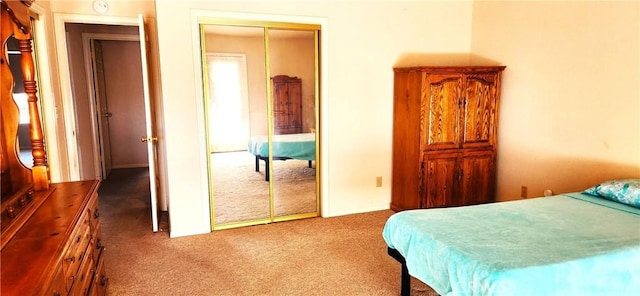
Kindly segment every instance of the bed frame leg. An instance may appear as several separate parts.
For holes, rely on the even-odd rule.
[[[265,159],[265,181],[269,181],[269,175],[270,171],[269,167],[269,163],[268,159]]]
[[[406,264],[407,263],[402,263],[401,266],[402,269],[401,274],[401,296],[410,296],[411,287],[410,278]]]
[[[311,168],[312,168],[312,162],[310,159],[308,162],[308,167]]]
[[[259,172],[259,156],[255,156],[255,171],[258,172]]]
[[[410,296],[411,287],[410,278],[411,280],[408,270],[405,258],[395,249],[389,247],[387,251],[389,255],[401,264],[401,296]]]

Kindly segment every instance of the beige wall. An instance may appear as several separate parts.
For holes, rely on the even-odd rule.
[[[210,232],[205,155],[204,134],[196,95],[199,76],[194,60],[194,39],[191,12],[197,9],[220,12],[251,13],[273,16],[305,16],[323,19],[327,24],[322,33],[325,50],[322,54],[326,66],[321,70],[327,79],[321,83],[327,88],[323,111],[326,120],[321,123],[325,140],[322,149],[324,157],[321,162],[323,215],[331,216],[375,210],[388,209],[390,199],[393,66],[400,56],[407,53],[426,52],[468,52],[471,39],[472,1],[436,1],[338,2],[306,1],[302,4],[289,1],[163,1],[156,1],[163,89],[169,184],[171,236]],[[383,176],[383,188],[375,188],[375,176]]]
[[[499,131],[498,174],[498,198],[502,200],[519,199],[521,185],[528,186],[530,196],[542,196],[544,189],[551,189],[556,193],[579,191],[587,188],[602,180],[626,177],[640,177],[640,1],[571,1],[563,2],[475,1],[473,13],[472,51],[505,64],[508,68],[504,71]]]

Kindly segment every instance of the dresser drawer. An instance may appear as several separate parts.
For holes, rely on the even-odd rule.
[[[62,268],[66,280],[68,292],[70,289],[76,279],[76,275],[90,248],[89,247],[91,240],[91,232],[90,230],[88,216],[84,214],[82,221],[74,233],[64,256],[63,255]]]
[[[88,292],[93,279],[93,276],[95,272],[95,265],[93,259],[92,252],[92,248],[87,248],[87,252],[85,257],[81,264],[80,269],[75,277],[76,279],[70,291],[69,295],[87,295]]]
[[[103,244],[101,233],[101,228],[100,224],[98,224],[96,229],[94,232],[92,241],[93,257],[94,262],[99,262],[99,260],[105,248]]]
[[[66,284],[65,279],[62,273],[62,266],[58,265],[55,269],[54,276],[47,289],[45,290],[44,295],[51,296],[61,296],[66,294],[68,290]]]
[[[104,260],[102,258],[98,263],[91,288],[88,295],[95,296],[102,296],[106,295],[107,291],[108,283],[108,279],[106,276],[104,264]]]
[[[88,215],[90,222],[91,229],[94,231],[99,224],[99,220],[100,216],[98,205],[98,198],[97,194],[94,194],[90,199],[89,203],[87,207]]]

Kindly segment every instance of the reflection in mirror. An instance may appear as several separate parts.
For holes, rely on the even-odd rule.
[[[310,30],[268,29],[269,45],[269,72],[271,76],[271,95],[273,115],[273,124],[272,151],[273,155],[272,172],[274,216],[279,217],[293,216],[312,213],[317,214],[316,179],[315,159],[316,155],[316,139],[315,68],[315,31]]]
[[[205,70],[205,102],[210,160],[209,167],[213,206],[213,219],[216,226],[260,220],[267,221],[270,217],[269,194],[269,183],[264,180],[264,162],[257,164],[254,155],[248,152],[248,141],[251,135],[267,135],[267,130],[264,32],[264,28],[214,25],[204,25],[204,49],[206,53],[203,57],[206,61]]]
[[[21,162],[25,167],[30,168],[33,166],[33,157],[31,153],[31,142],[29,134],[29,122],[28,97],[24,89],[24,83],[20,60],[21,60],[21,53],[20,53],[17,39],[12,36],[6,42],[9,66],[14,80],[13,98],[19,110],[19,122],[16,143],[17,147],[16,151],[19,152],[19,158]]]

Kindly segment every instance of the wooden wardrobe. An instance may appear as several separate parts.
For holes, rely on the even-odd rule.
[[[494,201],[496,177],[496,149],[501,77],[504,66],[422,66],[418,67],[394,68],[393,170],[391,210],[398,211],[412,209],[471,205]]]
[[[50,183],[49,169],[38,104],[36,72],[32,51],[32,37],[30,9],[33,0],[2,0],[0,26],[2,44],[0,58],[1,81],[0,112],[0,160],[2,193],[1,198],[0,295],[106,295],[108,280],[105,273],[97,192],[99,180],[57,183]],[[30,167],[21,162],[17,142],[20,113],[13,96],[15,81],[23,84],[28,103],[29,123],[29,138],[33,163]],[[19,62],[15,59],[7,60],[7,41],[14,37],[18,42]],[[22,72],[20,80],[11,73],[14,68]]]
[[[297,77],[292,77],[284,75],[279,75],[271,78],[272,86],[273,113],[274,121],[274,134],[287,134],[302,133],[302,92],[301,79]]]

